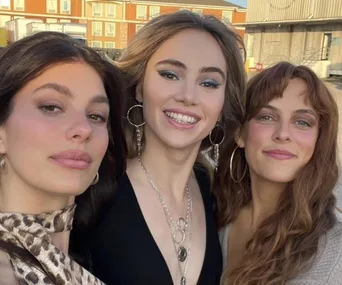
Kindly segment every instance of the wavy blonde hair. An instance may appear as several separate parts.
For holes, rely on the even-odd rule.
[[[226,60],[227,66],[227,80],[224,103],[221,122],[227,129],[226,137],[232,136],[237,128],[237,122],[242,118],[237,118],[243,108],[240,98],[241,94],[245,93],[246,87],[246,78],[243,60],[245,54],[245,50],[243,40],[230,24],[225,24],[213,16],[206,15],[202,16],[196,13],[185,11],[180,11],[175,13],[165,14],[154,18],[138,31],[129,44],[116,64],[123,72],[126,77],[128,92],[128,96],[126,104],[126,113],[129,108],[138,103],[135,98],[137,86],[143,82],[146,68],[148,61],[164,42],[174,35],[186,29],[192,29],[206,32],[213,36],[217,41]],[[137,156],[137,151],[135,133],[135,128],[129,124],[127,120],[124,120],[124,124],[128,148],[128,158],[132,158]],[[130,117],[132,121],[138,124],[143,122],[142,112],[133,112],[132,110]],[[207,149],[211,146],[208,137],[202,141],[201,150]],[[144,147],[144,137],[142,134],[142,150]]]
[[[273,99],[281,97],[290,80],[297,77],[307,84],[307,97],[320,119],[319,133],[314,152],[310,160],[282,194],[278,202],[277,211],[272,215],[263,221],[247,244],[244,256],[239,264],[229,275],[225,269],[222,279],[222,285],[280,285],[299,274],[305,269],[309,267],[317,251],[319,239],[332,228],[336,220],[334,212],[336,205],[336,199],[333,192],[338,180],[339,172],[337,160],[338,108],[331,94],[327,88],[310,69],[304,66],[295,66],[286,62],[282,62],[263,71],[250,80],[248,84],[246,98],[246,118],[241,122],[242,126],[257,114],[260,109]],[[218,218],[220,226],[232,223],[237,217],[242,208],[251,202],[252,197],[251,192],[250,179],[248,172],[240,183],[236,183],[231,179],[229,161],[236,144],[232,138],[224,146],[221,151],[220,166],[214,182],[213,190],[217,198],[219,211]],[[232,170],[235,177],[241,177],[246,163],[243,150],[234,157],[234,163]]]

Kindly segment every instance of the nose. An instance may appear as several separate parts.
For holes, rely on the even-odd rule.
[[[276,126],[275,132],[274,132],[273,136],[273,140],[281,142],[287,142],[291,140],[290,127],[290,123],[286,121],[282,121],[280,120]]]
[[[71,120],[72,120],[66,132],[66,135],[67,139],[76,142],[84,142],[89,140],[92,134],[93,130],[88,118],[83,114],[83,115],[74,116]]]
[[[190,82],[192,81],[188,80],[186,81],[185,81],[182,89],[178,92],[176,97],[176,101],[183,102],[185,106],[195,105],[199,104],[199,95],[197,85],[195,82]]]

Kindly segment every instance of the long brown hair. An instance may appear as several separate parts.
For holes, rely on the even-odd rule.
[[[315,73],[305,66],[295,66],[286,62],[282,62],[259,73],[249,81],[246,96],[246,115],[241,124],[242,126],[257,114],[261,108],[273,99],[281,97],[290,80],[297,77],[307,84],[307,98],[319,116],[320,120],[319,133],[314,152],[310,160],[298,174],[294,181],[290,182],[278,201],[277,211],[265,220],[258,228],[252,238],[248,241],[243,259],[228,277],[227,269],[222,276],[222,284],[247,285],[261,285],[284,284],[288,280],[296,276],[309,266],[317,251],[319,238],[334,226],[336,199],[333,192],[338,180],[339,172],[337,160],[338,109],[336,103],[328,89]],[[222,148],[219,169],[214,182],[214,191],[217,197],[219,214],[218,219],[221,227],[234,221],[242,208],[251,202],[252,197],[251,192],[250,179],[248,172],[240,183],[234,182],[231,177],[229,161],[236,144],[233,138]],[[242,148],[235,156],[232,170],[235,179],[242,177],[246,162]]]
[[[180,11],[159,16],[153,19],[140,29],[129,44],[116,64],[124,73],[126,77],[128,86],[128,98],[126,108],[126,113],[130,107],[138,103],[135,98],[137,86],[143,82],[146,67],[148,62],[151,57],[165,41],[174,35],[186,29],[192,29],[204,31],[212,35],[217,41],[220,46],[227,63],[227,79],[225,95],[225,100],[222,112],[221,124],[225,126],[226,130],[226,138],[233,134],[237,127],[236,122],[242,119],[235,117],[240,115],[244,105],[240,102],[240,95],[244,93],[246,88],[246,78],[244,68],[243,59],[245,52],[243,40],[230,24],[225,24],[213,16],[206,15],[202,16],[196,13],[185,11]],[[137,156],[137,152],[135,140],[135,129],[125,120],[124,125],[126,133],[128,149],[128,157],[132,158]],[[131,120],[138,124],[143,122],[142,112],[131,112]],[[211,145],[207,137],[202,143],[201,150],[207,149]],[[142,137],[142,148],[144,148],[144,137]]]

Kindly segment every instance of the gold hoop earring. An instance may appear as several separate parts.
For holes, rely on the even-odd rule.
[[[98,183],[99,179],[99,173],[97,172],[95,177],[92,183],[90,184],[93,185],[94,185]]]
[[[247,165],[245,165],[244,171],[242,177],[239,179],[235,179],[233,175],[233,161],[235,154],[236,150],[240,147],[238,146],[236,146],[232,153],[230,160],[230,174],[231,178],[234,182],[239,183],[243,180],[246,174],[247,170]]]
[[[140,157],[141,153],[141,143],[142,139],[140,127],[142,127],[145,123],[146,122],[139,123],[141,124],[136,124],[130,119],[130,115],[131,111],[135,108],[142,108],[143,110],[143,106],[140,104],[136,104],[129,108],[127,112],[126,117],[130,125],[132,125],[136,130],[136,135],[137,147],[138,157]]]
[[[223,142],[225,138],[225,131],[223,127],[218,122],[210,133],[209,136],[210,143],[213,145],[214,151],[214,158],[215,172],[217,172],[219,163],[219,147]],[[222,136],[221,140],[217,143],[215,143],[212,137],[213,132],[215,129],[216,128],[217,128],[216,132],[222,131]],[[216,139],[217,137],[217,132],[215,137]]]

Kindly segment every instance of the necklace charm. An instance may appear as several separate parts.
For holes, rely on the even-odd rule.
[[[180,285],[186,285],[186,278],[183,276],[181,279]]]
[[[174,231],[172,235],[174,242],[179,245],[182,245],[183,241],[184,242],[186,235],[185,233],[187,228],[187,223],[184,218],[181,217],[177,219]]]
[[[180,262],[184,262],[186,260],[188,253],[187,255],[187,251],[185,247],[181,245],[180,247],[179,245],[178,251],[178,255],[177,253],[178,259]]]

